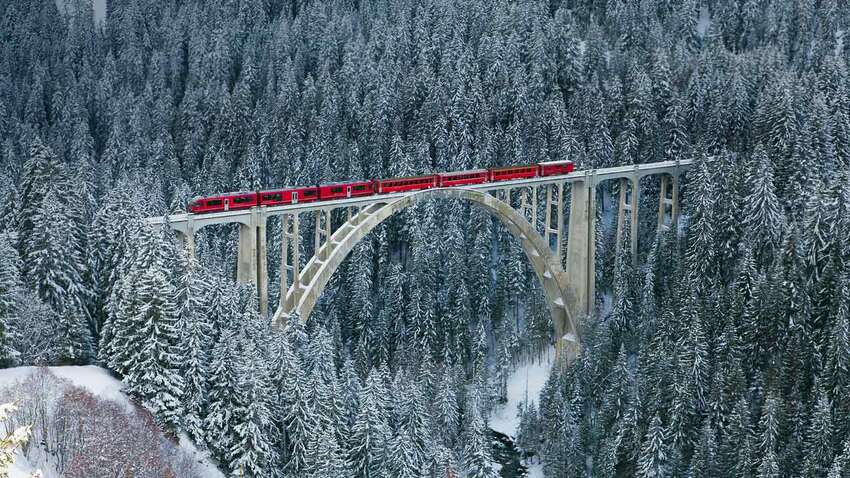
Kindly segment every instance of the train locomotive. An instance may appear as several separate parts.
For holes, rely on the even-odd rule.
[[[257,206],[275,206],[352,198],[376,195],[439,188],[473,185],[521,179],[555,176],[568,174],[574,170],[574,164],[571,160],[545,162],[528,165],[443,173],[422,176],[361,181],[269,190],[233,192],[214,196],[195,198],[188,205],[189,213],[200,214],[248,209]]]

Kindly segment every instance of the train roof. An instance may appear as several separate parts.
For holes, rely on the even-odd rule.
[[[442,176],[449,176],[460,175],[480,173],[486,173],[488,169],[477,169],[473,170],[458,171],[442,173],[437,173],[437,175]]]
[[[544,165],[562,164],[565,163],[571,163],[574,161],[568,160],[555,160],[553,161],[541,162],[537,164]]]

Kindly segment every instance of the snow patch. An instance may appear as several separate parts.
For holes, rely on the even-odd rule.
[[[704,38],[707,32],[711,22],[708,8],[706,5],[702,5],[699,11],[699,15],[697,25],[696,27],[698,35],[702,38]]]
[[[542,464],[538,464],[528,465],[527,472],[527,478],[544,478],[543,468]]]
[[[540,394],[548,378],[555,360],[554,346],[550,346],[539,358],[519,365],[507,380],[507,402],[499,405],[495,408],[489,420],[489,427],[493,430],[504,434],[515,439],[519,421],[517,414],[518,405],[523,401],[538,403]]]

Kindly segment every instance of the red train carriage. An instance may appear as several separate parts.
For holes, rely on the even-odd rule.
[[[430,176],[411,177],[394,179],[378,180],[374,182],[374,189],[375,193],[382,194],[397,192],[421,190],[437,187],[438,183],[438,175],[428,175]]]
[[[339,199],[373,195],[374,191],[372,181],[362,181],[358,182],[324,185],[318,186],[319,192],[319,200]]]
[[[231,193],[227,195],[196,199],[190,202],[189,209],[191,213],[205,213],[247,209],[258,205],[257,192],[239,192],[237,193]]]
[[[308,187],[306,188],[300,188],[262,191],[259,194],[259,201],[260,205],[271,206],[311,202],[319,200],[318,187]]]
[[[439,187],[449,187],[484,183],[488,181],[488,171],[484,169],[467,171],[444,173],[437,174]]]
[[[538,165],[528,165],[526,166],[515,166],[489,169],[490,181],[501,181],[517,179],[527,179],[536,177],[538,173]]]
[[[538,163],[538,176],[543,177],[561,175],[570,174],[574,169],[574,162],[567,160],[563,160],[559,161],[554,161]]]

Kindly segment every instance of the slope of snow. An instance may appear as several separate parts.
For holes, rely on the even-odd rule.
[[[29,478],[37,469],[31,466],[25,456],[19,451],[16,455],[16,460],[10,467],[8,471],[9,475],[9,478]]]
[[[544,476],[542,464],[535,464],[533,465],[528,465],[528,469],[527,478],[544,478]]]
[[[83,388],[98,397],[124,405],[130,413],[134,411],[134,406],[129,397],[122,392],[123,388],[123,383],[111,376],[107,370],[96,366],[58,366],[56,367],[46,367],[51,373],[58,377],[66,380],[72,385]],[[180,447],[186,455],[192,458],[204,478],[224,478],[223,474],[212,464],[204,453],[198,450],[192,442],[186,437],[181,435],[179,442]],[[5,369],[0,369],[0,389],[11,387],[24,380],[31,374],[40,368],[30,366]],[[11,478],[28,478],[34,469],[24,456],[19,453],[18,458],[12,468]],[[42,470],[45,478],[50,478],[56,475],[48,470]]]
[[[555,358],[554,347],[550,346],[541,357],[518,366],[508,379],[507,388],[507,402],[496,407],[489,420],[489,426],[493,430],[515,438],[519,420],[517,416],[518,405],[527,399],[529,403],[538,403],[540,393],[547,380]]]

